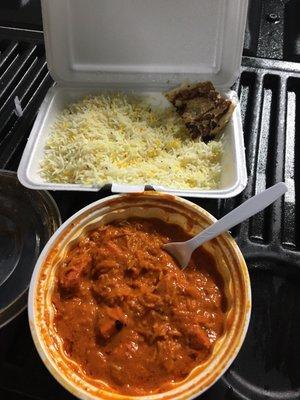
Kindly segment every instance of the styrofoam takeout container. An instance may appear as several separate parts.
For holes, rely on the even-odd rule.
[[[53,122],[66,105],[90,93],[106,90],[136,92],[140,94],[150,94],[155,101],[167,102],[161,93],[186,81],[193,82],[211,80],[218,89],[237,103],[233,116],[225,131],[224,138],[224,152],[220,187],[216,190],[185,190],[174,188],[170,181],[170,187],[148,184],[161,191],[188,197],[225,198],[234,196],[241,192],[246,185],[247,179],[243,134],[240,110],[236,94],[229,90],[239,75],[248,0],[142,0],[50,0],[42,0],[43,21],[47,60],[51,75],[58,84],[50,88],[41,106],[20,163],[18,171],[18,178],[24,186],[35,189],[97,191],[101,186],[87,186],[80,184],[59,184],[44,181],[40,174],[40,163],[43,157],[44,148]],[[117,184],[112,182],[112,192],[135,192],[144,190],[144,185]]]
[[[115,220],[126,219],[132,217],[157,218],[168,223],[179,225],[190,234],[194,235],[215,221],[215,218],[202,208],[184,199],[159,192],[146,192],[142,193],[128,194],[110,196],[95,202],[82,209],[69,219],[56,231],[43,250],[36,264],[30,285],[28,305],[29,323],[35,345],[44,363],[53,376],[68,390],[81,400],[133,400],[138,398],[144,400],[188,400],[196,397],[206,390],[226,371],[237,355],[243,343],[248,327],[251,310],[251,293],[249,275],[245,261],[236,243],[229,233],[225,233],[203,245],[206,250],[215,257],[217,269],[223,277],[224,287],[229,308],[224,328],[224,334],[217,342],[208,360],[194,369],[185,380],[174,384],[168,391],[138,397],[119,394],[102,382],[89,379],[79,367],[71,368],[70,363],[61,347],[61,343],[54,326],[53,319],[54,312],[51,296],[55,282],[55,272],[69,247],[73,245],[79,237],[95,227],[107,224]]]

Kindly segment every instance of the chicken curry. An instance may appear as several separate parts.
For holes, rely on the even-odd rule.
[[[77,363],[89,378],[102,380],[111,388],[122,394],[139,396],[167,390],[172,384],[184,380],[194,368],[208,359],[218,338],[223,334],[227,307],[223,281],[217,270],[213,257],[202,248],[196,250],[187,268],[183,272],[178,264],[162,247],[166,242],[188,240],[188,235],[178,226],[165,223],[157,219],[144,219],[140,218],[114,222],[91,231],[81,237],[78,241],[66,254],[56,271],[56,279],[52,299],[55,310],[54,324],[58,335],[62,340],[64,351],[68,357]]]

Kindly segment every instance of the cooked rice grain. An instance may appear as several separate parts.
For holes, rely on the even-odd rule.
[[[181,119],[172,107],[158,109],[151,106],[147,99],[121,94],[103,94],[98,96],[89,96],[78,102],[67,107],[57,119],[51,130],[51,134],[46,144],[44,157],[41,166],[41,175],[45,181],[53,183],[73,183],[99,186],[112,182],[117,183],[163,185],[169,188],[184,189],[209,189],[218,188],[221,170],[220,163],[222,152],[222,145],[220,141],[212,141],[207,144],[198,140],[192,140]]]

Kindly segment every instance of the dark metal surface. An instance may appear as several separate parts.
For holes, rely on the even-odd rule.
[[[232,230],[244,254],[249,268],[252,283],[253,309],[251,321],[246,340],[236,360],[228,371],[201,399],[206,400],[287,400],[300,399],[300,298],[299,294],[300,280],[300,206],[300,137],[297,133],[300,128],[300,65],[294,61],[299,61],[300,35],[296,16],[300,13],[300,1],[252,0],[250,4],[247,33],[245,39],[245,54],[240,80],[235,84],[241,100],[249,180],[246,190],[236,198],[220,201],[194,199],[195,203],[202,205],[217,217],[225,214],[245,199],[278,181],[285,180],[289,189],[285,197],[263,212]],[[46,69],[41,33],[2,29],[0,36],[0,168],[16,169],[38,107],[52,81]],[[58,385],[44,367],[37,354],[30,336],[25,312],[0,332],[0,399],[30,399],[51,400],[74,398]],[[96,193],[76,193],[57,192],[53,193],[64,220],[90,202],[109,194],[108,189]],[[13,97],[18,95],[25,110],[21,118],[14,114]]]
[[[1,0],[0,5],[0,25],[10,27],[25,29],[38,30],[42,31],[42,20],[40,0]]]
[[[273,59],[300,62],[300,26],[297,18],[300,14],[300,4],[299,0],[249,0],[249,6],[247,24],[244,46],[244,54],[248,56],[252,56]]]
[[[7,168],[7,164],[11,161],[12,169],[16,169],[20,155],[16,153],[28,136],[28,132],[33,122],[40,104],[52,82],[52,80],[47,69],[43,41],[43,34],[40,32],[25,31],[0,27],[0,164],[1,168]],[[15,112],[14,99],[17,95],[22,105],[24,113],[22,117],[18,118]]]
[[[28,190],[19,183],[15,172],[0,170],[0,328],[9,322],[25,308],[27,301],[27,292],[32,273],[39,254],[49,239],[61,223],[59,213],[55,203],[50,195],[45,191],[36,191]]]

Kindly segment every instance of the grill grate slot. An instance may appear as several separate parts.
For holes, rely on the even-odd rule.
[[[254,105],[255,94],[256,90],[255,86],[256,84],[257,76],[255,73],[244,71],[241,75],[238,91],[238,93],[240,100],[241,113],[243,122],[243,126],[245,133],[245,145],[247,150],[248,147],[249,131],[251,127],[252,120],[253,120],[252,116]],[[248,132],[248,135],[246,135],[246,132]]]
[[[255,178],[253,188],[253,194],[258,194],[274,183],[274,168],[275,164],[274,155],[276,152],[277,130],[278,122],[277,118],[278,112],[278,105],[277,101],[279,93],[279,77],[272,75],[265,75],[263,81],[262,101],[258,134],[256,156],[254,160],[255,166]],[[269,243],[272,239],[272,223],[273,215],[272,210],[273,206],[270,207],[251,218],[250,223],[249,236],[251,240],[263,243]]]
[[[236,90],[238,94],[240,101],[240,105],[244,131],[248,132],[247,137],[245,134],[245,142],[246,152],[249,145],[251,135],[252,117],[253,109],[255,106],[254,102],[255,96],[255,91],[257,83],[257,76],[255,73],[244,71],[241,76],[237,84]],[[221,203],[219,211],[219,218],[223,216],[229,212],[243,202],[244,195],[242,194],[234,198],[223,200]],[[232,236],[236,238],[240,235],[241,231],[241,224],[231,229]],[[247,169],[249,170],[249,164]],[[248,158],[245,160],[248,161]]]
[[[299,173],[300,165],[300,139],[297,133],[300,128],[300,79],[294,78],[289,78],[287,85],[287,111],[285,137],[284,177],[288,186],[289,192],[284,196],[283,207],[283,216],[282,243],[284,247],[294,250],[300,250],[300,235],[298,227],[300,226],[300,210],[297,205],[300,199],[300,177]]]
[[[283,208],[283,222],[282,241],[283,245],[294,250],[296,247],[295,214],[295,183],[294,179],[295,163],[295,150],[296,116],[296,93],[293,91],[294,81],[288,83],[287,98],[287,115],[285,136],[285,152],[284,175],[284,179],[288,187],[288,191],[284,197]]]
[[[247,165],[249,180],[251,181],[253,180],[255,165],[255,157],[257,146],[257,140],[259,128],[260,120],[261,105],[263,85],[263,78],[261,75],[251,74],[251,80],[246,80],[246,85],[244,84],[243,75],[241,81],[241,94],[243,90],[243,86],[249,86],[249,93],[247,97],[247,104],[242,104],[242,115],[244,115],[244,125],[243,123],[245,145],[247,156]],[[248,73],[246,75],[248,78]],[[243,103],[243,97],[242,100]]]
[[[248,71],[243,71],[241,75],[237,90],[240,100],[241,113],[243,121],[244,137],[246,153],[247,154],[246,158],[248,178],[248,184],[244,192],[240,195],[233,199],[229,199],[225,201],[220,213],[225,214],[243,202],[243,201],[252,196],[252,189],[255,176],[255,156],[257,149],[257,134],[259,130],[260,122],[261,105],[263,89],[263,76],[254,72]],[[235,238],[242,234],[248,235],[248,226],[250,222],[246,221],[241,225],[234,227],[231,232]]]

